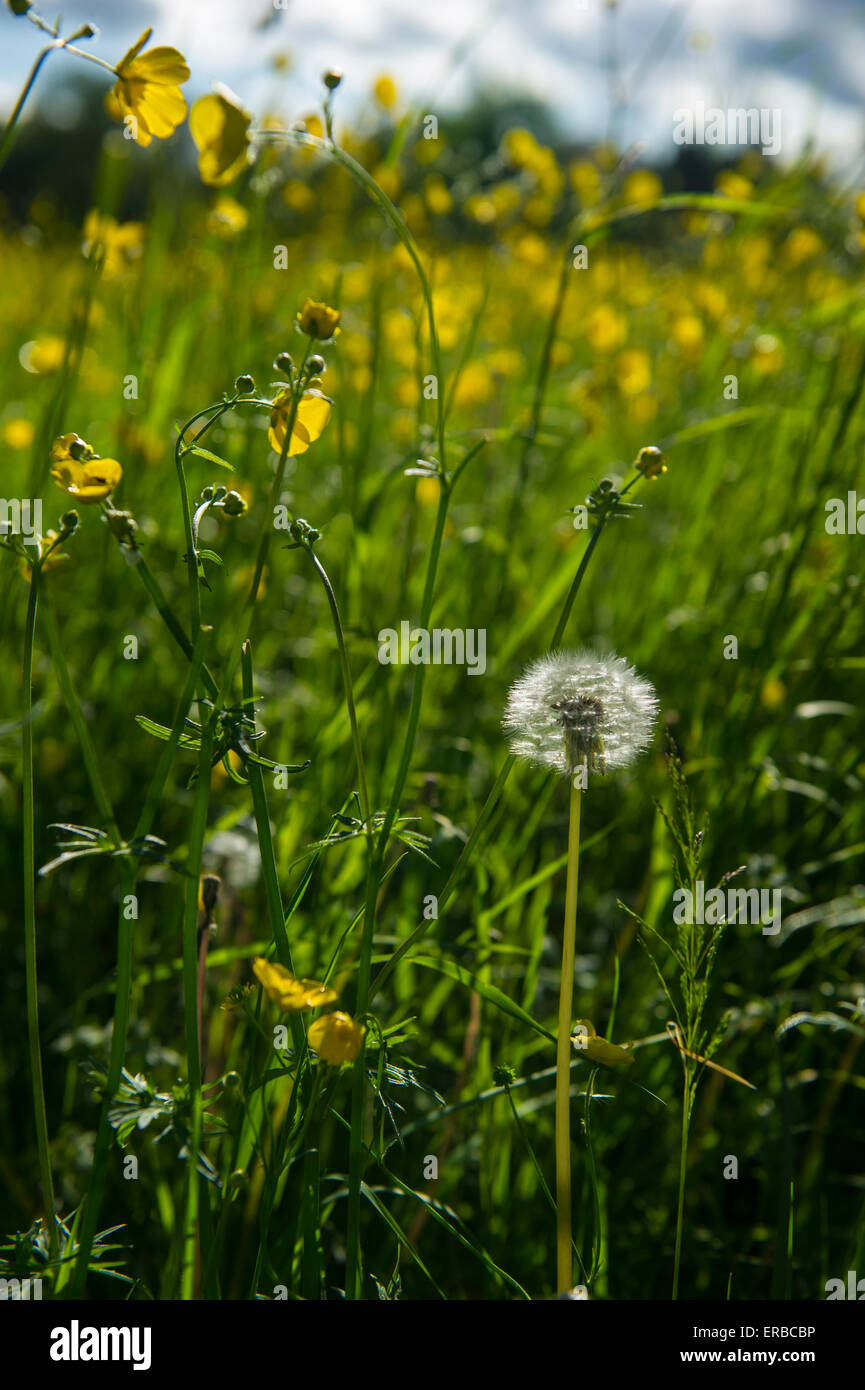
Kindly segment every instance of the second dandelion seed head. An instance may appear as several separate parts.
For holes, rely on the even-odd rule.
[[[654,689],[624,658],[602,654],[590,649],[553,653],[532,663],[510,689],[503,722],[513,753],[570,778],[584,765],[591,772],[603,773],[627,766],[650,742],[659,707]]]

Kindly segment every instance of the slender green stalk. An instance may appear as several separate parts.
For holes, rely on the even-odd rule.
[[[563,937],[557,1043],[555,1132],[557,1232],[557,1289],[564,1292],[571,1287],[573,1270],[571,1197],[570,1109],[571,1032],[579,871],[579,845],[582,793],[571,777],[565,918]]]
[[[307,338],[301,363],[294,379],[295,383],[291,405],[287,415],[285,433],[273,479],[260,535],[253,578],[251,585],[232,638],[227,667],[221,686],[222,691],[230,690],[238,662],[241,657],[243,644],[250,635],[253,615],[264,570],[268,557],[273,535],[274,511],[281,495],[290,446],[300,402],[306,386],[306,365],[312,346],[312,338]]]
[[[683,1232],[688,1143],[690,1120],[690,1072],[688,1059],[682,1054],[683,1072],[683,1093],[680,1150],[676,1230],[674,1260],[672,1300],[676,1301],[678,1297],[680,1266]]]
[[[37,609],[41,575],[38,566],[31,569],[29,598],[26,618],[23,672],[22,774],[23,778],[23,853],[26,1005],[31,1077],[44,1220],[52,1263],[59,1259],[59,1238],[56,1217],[39,1034],[37,955],[35,905],[35,811],[34,794],[32,673]]]
[[[98,755],[94,746],[77,697],[59,639],[50,604],[46,602],[43,615],[43,622],[50,652],[67,711],[72,722],[81,750],[89,780],[104,827],[108,832],[117,848],[121,845],[122,839],[103,781]]]
[[[341,620],[336,597],[328,576],[310,543],[304,542],[303,547],[321,577],[331,611],[340,657],[347,705],[357,766],[361,807],[368,840],[372,849],[373,827],[371,817],[371,807],[361,741],[358,726],[351,673]]]
[[[167,628],[185,655],[192,661],[194,654],[193,645],[169,605],[159,585],[139,551],[137,551],[134,568]],[[202,665],[200,672],[202,681],[210,698],[214,699],[218,692],[216,683],[206,665]]]
[[[187,878],[183,926],[183,991],[190,1115],[190,1152],[188,1156],[188,1184],[184,1226],[180,1297],[186,1301],[195,1296],[199,1185],[197,1158],[200,1144],[202,1116],[201,1081],[201,1062],[198,1039],[197,1009],[198,953],[197,933],[199,890],[202,853],[209,805],[213,743],[213,716],[202,719],[197,780],[188,840]]]
[[[112,75],[116,75],[116,70],[104,60],[83,50],[71,47],[72,43],[79,38],[92,36],[93,31],[89,25],[84,26],[64,40],[59,39],[57,31],[39,18],[28,13],[27,17],[41,30],[52,35],[55,41],[48,45],[38,56],[7,123],[0,141],[0,170],[9,156],[17,127],[23,108],[32,90],[42,66],[52,52],[65,51],[107,69]]]
[[[358,727],[350,668],[337,601],[327,574],[308,542],[304,546],[322,580],[331,610],[341,660],[346,698],[355,751],[360,789],[361,806],[369,853],[364,916],[361,940],[356,1015],[361,1018],[366,1011],[370,985],[375,909],[387,840],[380,839],[376,845],[361,741]],[[353,1299],[361,1296],[362,1282],[360,1264],[360,1201],[363,1164],[363,1129],[365,1098],[365,1037],[359,1055],[355,1061],[352,1082],[352,1113],[349,1147],[349,1186],[347,1225],[346,1298]]]
[[[134,894],[137,875],[134,858],[122,872],[119,892],[117,975],[113,1026],[107,1076],[75,1266],[71,1284],[71,1296],[79,1299],[82,1295],[104,1190],[112,1139],[112,1131],[108,1115],[121,1079],[130,1014],[133,959],[133,921],[126,913],[128,896]],[[170,736],[165,744],[155,773],[147,792],[132,842],[149,833],[161,793],[170,770],[203,663],[203,654],[209,628],[199,633],[185,687],[178,706]]]

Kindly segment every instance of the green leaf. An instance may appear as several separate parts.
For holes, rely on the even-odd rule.
[[[234,466],[211,451],[197,444],[192,444],[183,449],[183,458],[190,453],[226,469],[231,472],[235,471]]]
[[[405,963],[417,965],[438,971],[462,984],[518,1021],[529,1027],[555,1044],[556,1037],[541,1025],[526,1011],[495,986],[479,978],[454,961],[420,956],[408,956]]]

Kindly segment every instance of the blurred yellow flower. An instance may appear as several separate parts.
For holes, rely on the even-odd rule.
[[[299,402],[287,452],[288,456],[296,456],[305,452],[320,436],[329,421],[331,413],[331,404],[320,392],[312,390],[304,393]],[[281,455],[292,408],[292,393],[289,388],[279,394],[274,404],[270,416],[269,441],[272,448]]]
[[[423,506],[430,508],[437,507],[440,499],[441,485],[438,479],[431,477],[423,477],[418,479],[415,491],[417,501]]]
[[[141,146],[149,145],[153,137],[168,138],[185,118],[187,106],[179,85],[189,79],[190,72],[182,54],[172,47],[160,46],[145,54],[141,52],[151,37],[152,29],[147,29],[115,68],[118,80],[106,98],[107,109],[114,118],[123,121],[133,140]]]
[[[19,361],[28,372],[36,374],[48,374],[60,370],[64,363],[67,347],[65,340],[55,335],[44,335],[23,345],[19,352]]]
[[[663,194],[663,184],[656,174],[648,170],[635,170],[625,179],[623,187],[623,195],[627,205],[646,206],[657,201]]]
[[[25,450],[32,444],[35,434],[34,426],[28,419],[16,417],[6,421],[3,425],[0,434],[3,443],[10,448],[16,450]]]
[[[859,218],[865,223],[865,190],[857,196],[854,204],[855,210]]]
[[[314,979],[298,979],[278,962],[270,962],[259,956],[254,960],[253,971],[270,999],[282,1010],[290,1012],[299,1012],[336,1001],[338,995],[334,989]]]
[[[303,118],[303,123],[308,133],[320,139],[324,134],[324,127],[321,119],[317,114],[313,113]]]
[[[620,391],[627,396],[635,396],[647,390],[651,382],[651,363],[648,354],[641,349],[627,349],[617,356],[615,367],[615,378]]]
[[[395,82],[389,75],[382,75],[376,80],[373,89],[374,96],[379,105],[387,111],[396,105],[398,98],[398,90]]]
[[[57,438],[52,445],[50,453],[52,476],[61,488],[77,501],[84,503],[94,503],[103,501],[122,479],[122,468],[116,460],[109,458],[100,458],[86,442],[73,432]]]
[[[316,202],[314,194],[307,184],[298,179],[288,179],[284,185],[282,191],[283,202],[293,211],[301,213],[308,213],[314,209]]]
[[[773,374],[780,370],[783,364],[783,351],[782,346],[778,339],[770,334],[761,334],[754,340],[754,348],[751,362],[755,370],[762,375],[768,375]]]
[[[470,409],[487,403],[494,398],[496,391],[495,380],[487,365],[479,362],[470,362],[465,367],[459,377],[453,393],[453,403],[455,407]]]
[[[826,245],[822,237],[812,229],[807,227],[798,227],[791,232],[783,247],[783,255],[787,264],[791,266],[797,266],[808,260],[812,259],[826,250]]]
[[[672,338],[682,350],[690,356],[698,355],[704,341],[704,331],[702,322],[697,316],[690,314],[684,314],[676,317],[672,326]]]
[[[568,171],[569,179],[574,192],[578,195],[583,206],[588,207],[592,206],[598,201],[600,194],[600,174],[595,164],[583,161],[570,164]]]
[[[531,132],[524,128],[511,128],[505,134],[502,140],[502,146],[510,161],[519,168],[531,169],[536,166],[543,147],[539,143]]]
[[[453,204],[452,196],[444,180],[440,174],[432,173],[424,180],[423,188],[426,205],[432,215],[444,215],[451,211]]]
[[[487,358],[487,364],[492,372],[501,377],[512,378],[519,376],[525,369],[525,359],[522,353],[516,348],[503,347],[492,352]]]
[[[308,1030],[308,1044],[326,1061],[335,1065],[355,1060],[359,1054],[366,1029],[361,1025],[356,1024],[348,1014],[338,1011],[326,1014],[317,1019]]]
[[[779,708],[784,702],[787,693],[785,685],[778,679],[768,680],[763,686],[760,695],[761,702],[765,708],[773,711]]]
[[[384,194],[392,201],[397,198],[402,187],[402,176],[396,167],[380,163],[372,169],[372,177],[379,186]]]
[[[307,298],[296,317],[296,321],[301,332],[321,341],[328,341],[336,335],[341,313],[322,302],[317,302]]]
[[[119,223],[113,218],[93,209],[87,215],[84,222],[82,251],[88,257],[101,254],[103,258],[103,274],[110,279],[120,277],[132,261],[140,257],[145,239],[145,224],[138,222]]]
[[[586,327],[588,340],[594,351],[601,353],[610,353],[624,342],[627,329],[624,317],[609,305],[599,305],[589,316]]]
[[[199,151],[199,171],[203,182],[209,186],[222,187],[233,181],[246,167],[250,141],[249,132],[252,117],[240,104],[239,99],[226,87],[216,83],[215,92],[200,98],[191,108],[189,120],[190,133]]]
[[[215,200],[208,216],[208,228],[223,239],[230,239],[245,229],[249,221],[249,213],[240,203],[228,195],[222,195]]]
[[[498,215],[498,210],[494,199],[485,193],[475,193],[466,198],[463,208],[464,214],[480,225],[491,225],[495,222]]]
[[[738,200],[746,200],[752,197],[754,192],[754,186],[748,179],[732,170],[724,170],[717,176],[715,183],[715,188],[717,193],[722,196]]]

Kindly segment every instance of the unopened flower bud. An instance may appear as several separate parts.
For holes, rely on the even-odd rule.
[[[646,446],[640,450],[634,466],[650,479],[655,479],[667,471],[664,455],[660,448],[656,446]]]
[[[233,517],[242,515],[246,510],[246,503],[240,494],[233,490],[229,490],[226,495],[222,504],[224,513],[229,516]]]
[[[326,370],[326,366],[325,359],[319,354],[313,354],[308,360],[308,370],[310,375],[316,376]]]
[[[240,394],[251,394],[255,389],[255,382],[251,375],[245,374],[238,377],[235,382],[235,390]]]
[[[326,87],[331,91],[337,90],[342,80],[343,75],[341,71],[334,69],[329,69],[322,74],[322,79]]]
[[[274,366],[277,370],[282,372],[287,375],[291,375],[294,369],[294,364],[293,359],[288,352],[283,351],[278,354],[274,361]]]

